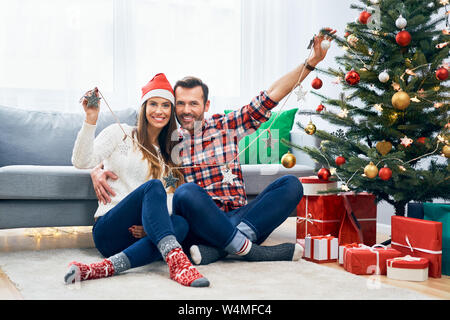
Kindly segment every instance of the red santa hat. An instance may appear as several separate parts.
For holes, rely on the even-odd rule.
[[[164,98],[171,101],[173,105],[175,100],[174,97],[174,92],[172,87],[166,77],[163,73],[159,73],[154,76],[142,89],[141,105],[149,99],[153,97],[159,97]]]

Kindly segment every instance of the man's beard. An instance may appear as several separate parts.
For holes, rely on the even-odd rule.
[[[202,117],[196,117],[192,114],[182,114],[181,116],[177,116],[178,121],[183,129],[191,131],[192,130],[199,125],[200,125],[201,128],[201,124],[203,119]],[[183,117],[190,117],[194,120],[187,122],[183,121]]]

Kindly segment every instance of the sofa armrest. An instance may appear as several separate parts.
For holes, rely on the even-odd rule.
[[[313,135],[309,135],[302,131],[298,130],[291,130],[290,133],[290,141],[294,144],[301,146],[309,146],[318,148],[320,144],[320,139],[319,139]],[[296,164],[303,165],[317,169],[320,165],[314,160],[306,153],[302,151],[292,147],[291,153],[292,152],[296,158]]]

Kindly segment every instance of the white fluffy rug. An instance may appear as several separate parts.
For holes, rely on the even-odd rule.
[[[253,263],[229,259],[205,266],[199,266],[199,271],[211,281],[211,288],[193,288],[183,287],[169,278],[168,268],[164,262],[156,262],[147,266],[130,270],[120,275],[104,279],[91,280],[71,285],[64,285],[63,278],[69,262],[75,260],[90,263],[102,259],[96,249],[60,249],[36,251],[22,251],[0,254],[0,267],[17,287],[25,299],[67,299],[71,300],[84,299],[132,299],[140,299],[195,300],[199,299],[218,300],[255,299],[259,300],[344,299],[360,300],[365,299],[381,300],[398,299],[406,300],[415,299],[430,299],[429,297],[410,290],[388,286],[370,278],[358,276],[336,269],[301,260],[297,262],[265,262]]]

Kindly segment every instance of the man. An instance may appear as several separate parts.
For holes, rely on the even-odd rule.
[[[175,94],[175,113],[184,134],[177,156],[182,164],[186,183],[177,188],[174,195],[173,212],[186,218],[189,224],[190,232],[187,244],[191,245],[190,251],[193,262],[197,264],[207,264],[215,261],[228,254],[236,254],[249,261],[297,260],[302,256],[303,250],[299,245],[288,243],[269,247],[260,245],[291,213],[302,198],[303,188],[297,177],[289,175],[280,178],[271,183],[255,200],[247,204],[241,168],[238,159],[238,141],[246,135],[250,134],[271,117],[271,111],[295,86],[300,84],[313,69],[326,57],[327,49],[321,48],[321,42],[330,36],[320,35],[314,38],[313,53],[305,62],[273,83],[271,87],[253,99],[251,103],[227,115],[215,115],[209,119],[205,119],[204,115],[209,109],[208,88],[200,79],[189,77],[177,82],[174,88]],[[108,189],[106,182],[107,173],[97,169],[92,173],[94,186],[99,185],[101,190]],[[336,33],[330,30],[329,34]],[[107,194],[98,198],[107,197]]]

